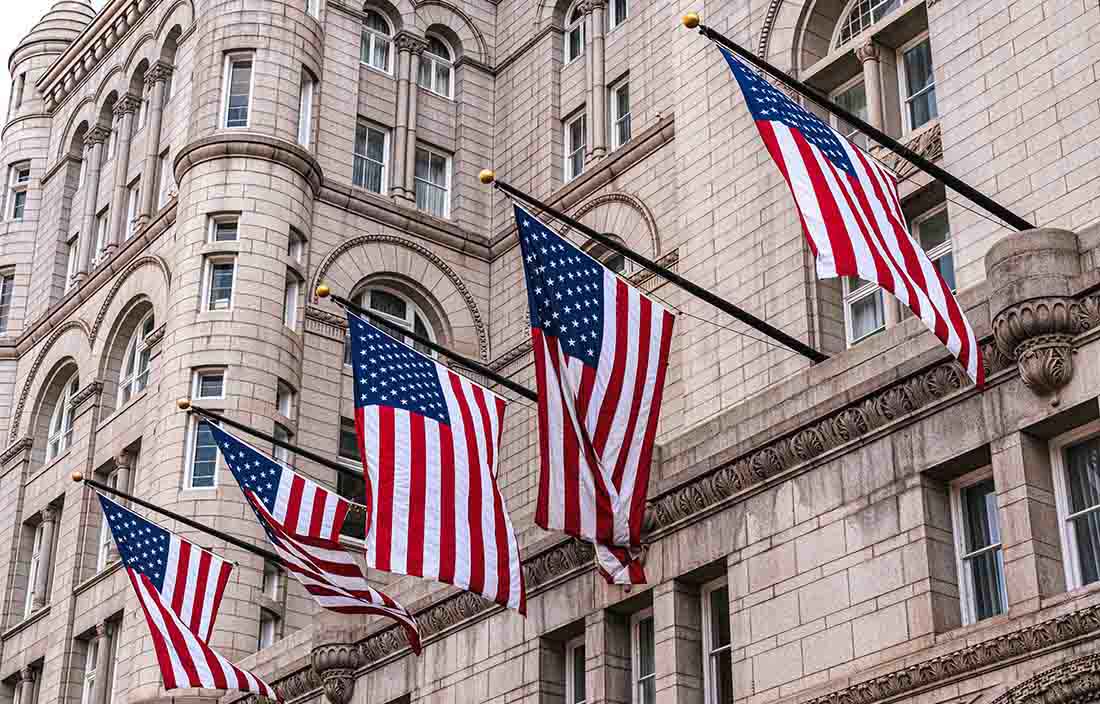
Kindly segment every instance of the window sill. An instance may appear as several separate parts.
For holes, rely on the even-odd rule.
[[[131,397],[129,401],[119,407],[97,426],[97,431],[102,429],[129,410],[134,405],[145,398],[149,391],[149,386],[147,382],[146,388],[137,394]]]
[[[428,94],[448,101],[453,103],[454,101],[453,96],[439,93],[429,88],[417,84],[418,90],[422,91]]]
[[[562,66],[562,71],[585,58],[584,57],[586,56],[582,53],[576,57],[569,59],[564,62]]]
[[[13,637],[22,631],[40,621],[50,613],[51,604],[47,603],[43,607],[27,616],[23,620],[16,624],[0,635],[0,640],[5,641]]]
[[[121,569],[122,563],[121,558],[112,562],[110,562],[102,568],[98,570],[95,574],[73,588],[73,595],[77,596],[91,589],[96,585],[106,580]]]
[[[377,74],[393,79],[394,77],[392,72],[387,70],[377,68],[370,64],[362,61],[359,61],[360,68],[365,69]]]

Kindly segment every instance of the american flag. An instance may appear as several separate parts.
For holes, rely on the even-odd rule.
[[[220,451],[286,568],[295,576],[321,607],[341,613],[380,615],[399,621],[413,649],[418,655],[421,650],[419,632],[415,619],[406,609],[390,597],[372,587],[351,553],[339,543],[341,529],[352,504],[337,494],[300,475],[213,424],[209,425]]]
[[[521,245],[530,310],[537,383],[541,469],[535,522],[540,526],[590,540],[606,548],[595,551],[606,577],[616,583],[642,583],[645,577],[639,565],[631,565],[641,544],[641,533],[652,454],[675,317],[516,205],[515,213]]]
[[[808,242],[816,258],[818,277],[855,276],[878,284],[912,310],[954,354],[969,376],[980,386],[984,381],[984,370],[976,337],[953,293],[924,252],[908,232],[894,176],[846,138],[783,94],[726,49],[720,48],[741,89],[763,141],[787,181],[794,196]]]
[[[166,690],[189,687],[219,689],[235,689],[276,698],[274,689],[250,672],[238,668],[212,649],[208,643],[224,590],[232,570],[232,564],[145,519],[99,493],[99,500],[119,553],[146,617],[153,640],[156,656]]]
[[[505,400],[393,338],[351,312],[348,317],[355,382],[356,424],[371,511],[366,538],[368,565],[384,571],[420,576],[460,587],[525,614],[526,598],[518,543],[496,480]]]

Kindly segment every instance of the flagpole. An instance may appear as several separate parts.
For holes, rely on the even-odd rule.
[[[278,555],[263,548],[245,542],[235,537],[169,510],[107,485],[85,477],[81,471],[74,471],[71,476],[74,482],[81,483],[96,489],[113,495],[172,519],[192,528],[224,541],[239,548],[279,564],[283,564],[283,560]]]
[[[488,169],[482,171],[479,177],[483,184],[491,184],[510,196],[526,202],[579,232],[655,273],[752,328],[771,338],[815,363],[829,359],[827,355],[813,348],[733,304],[675,273],[654,261],[647,258],[552,207],[497,178],[494,172]]]
[[[1036,229],[1034,225],[922,156],[918,153],[838,105],[822,92],[782,71],[734,42],[715,30],[700,23],[699,14],[690,11],[681,19],[688,29],[698,28],[700,34],[736,54],[759,69],[767,73],[789,87],[808,97],[825,109],[869,136],[877,142],[977,205],[1018,230]]]
[[[452,359],[495,382],[528,399],[537,402],[538,398],[536,393],[504,376],[499,374],[477,361],[459,354],[414,332],[405,330],[403,334],[413,340],[431,349]],[[333,294],[327,285],[322,284],[317,287],[316,295],[321,298],[330,297],[333,302],[358,315],[378,324],[387,325],[392,325],[392,322],[340,296]]]
[[[177,401],[177,405],[181,410],[192,412],[242,431],[320,464],[333,470],[362,481],[363,477],[361,472],[346,466],[338,462],[275,437],[246,424],[236,421],[221,414],[192,404],[189,399],[181,399]]]

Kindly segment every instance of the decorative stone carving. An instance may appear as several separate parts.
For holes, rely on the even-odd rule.
[[[878,45],[872,40],[868,40],[867,42],[859,46],[855,50],[855,54],[858,60],[862,63],[869,61],[880,61],[880,51]]]
[[[936,122],[918,132],[904,145],[928,160],[933,161],[941,158],[943,154],[942,132],[940,124]],[[894,171],[900,180],[907,178],[917,171],[917,167],[893,152],[879,145],[873,145],[870,150],[873,156]]]
[[[1072,280],[1081,273],[1077,238],[1074,233],[1062,230],[1040,229],[1017,233],[999,242],[986,254],[985,265],[991,288],[990,305],[995,343],[1002,354],[1016,361],[1024,383],[1038,395],[1053,395],[1052,404],[1058,405],[1057,392],[1072,380],[1073,373],[1073,338],[1085,324],[1092,325],[1093,311],[1072,299]]]
[[[151,88],[155,83],[168,80],[171,76],[174,69],[173,66],[164,62],[156,62],[146,73],[144,81],[145,86]]]
[[[394,42],[399,52],[412,52],[420,55],[427,49],[427,41],[423,38],[411,34],[407,32],[402,32],[395,38]]]
[[[355,671],[361,664],[360,648],[353,644],[326,644],[315,647],[311,654],[312,669],[318,674],[326,697],[332,704],[347,704],[350,700],[355,686]]]
[[[9,441],[14,441],[19,435],[21,419],[32,385],[35,381],[39,370],[51,348],[64,333],[71,329],[77,329],[83,332],[87,339],[89,334],[88,326],[80,319],[67,321],[56,328],[51,334],[40,350],[28,373],[20,394],[19,400],[16,405],[15,411],[12,415],[11,428],[9,432]]]
[[[84,138],[84,144],[85,148],[90,148],[94,145],[103,143],[109,138],[111,130],[101,125],[96,125],[87,132]]]
[[[591,564],[594,557],[594,549],[590,543],[575,539],[556,547],[524,562],[523,566],[526,588],[531,591],[552,580],[577,568]]]
[[[82,405],[87,400],[98,397],[102,391],[103,384],[96,380],[90,382],[71,399],[71,407],[75,409]]]
[[[117,100],[113,109],[113,114],[116,118],[127,114],[131,114],[136,112],[140,109],[142,101],[140,97],[127,93]]]
[[[132,274],[139,269],[146,266],[152,266],[158,269],[164,280],[165,289],[171,289],[171,273],[166,263],[157,255],[143,255],[129,262],[121,274],[115,278],[106,297],[100,306],[89,334],[89,345],[94,343],[107,317],[111,305],[121,288],[125,285]]]
[[[29,436],[25,436],[12,444],[0,454],[0,465],[5,465],[21,453],[25,451],[28,452],[33,445],[33,438]]]
[[[1017,685],[994,700],[993,704],[1087,704],[1100,698],[1100,653],[1095,653],[1057,665],[1034,676]]]

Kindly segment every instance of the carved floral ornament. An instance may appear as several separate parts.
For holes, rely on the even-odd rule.
[[[1086,704],[1100,700],[1100,653],[1094,653],[1089,655],[1062,663],[1038,674],[1019,684],[994,700],[993,704]]]

